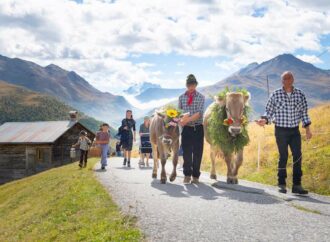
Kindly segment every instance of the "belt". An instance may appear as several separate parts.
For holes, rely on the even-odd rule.
[[[194,128],[203,126],[203,124],[196,124],[194,125],[187,125],[183,127],[185,127]]]
[[[275,124],[275,129],[284,130],[299,130],[299,126],[295,127],[284,127],[276,126]]]

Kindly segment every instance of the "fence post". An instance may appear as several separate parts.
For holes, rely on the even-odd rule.
[[[260,164],[260,139],[259,137],[258,143],[258,147],[257,162],[257,172],[259,172]]]

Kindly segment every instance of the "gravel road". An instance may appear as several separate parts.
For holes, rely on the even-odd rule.
[[[241,180],[239,185],[226,185],[224,176],[215,182],[209,178],[208,173],[202,173],[200,185],[183,185],[183,179],[182,170],[178,170],[178,178],[172,183],[162,184],[158,181],[151,178],[152,168],[139,168],[135,158],[132,162],[132,168],[122,167],[122,158],[110,158],[110,165],[106,171],[101,171],[99,163],[94,168],[98,178],[109,192],[115,201],[125,213],[137,216],[138,220],[138,225],[144,233],[147,241],[228,241],[330,241],[330,198],[313,194],[307,197],[297,196],[290,194],[279,194],[274,187]],[[167,162],[167,172],[171,171],[171,162]]]

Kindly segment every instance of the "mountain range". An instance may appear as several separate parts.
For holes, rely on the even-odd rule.
[[[160,85],[149,82],[141,82],[143,83],[138,83],[131,86],[128,89],[124,90],[124,93],[131,95],[138,95],[145,91],[146,90],[152,88],[161,88],[161,86]]]
[[[108,92],[101,92],[90,84],[75,72],[65,70],[60,67],[53,64],[43,67],[32,62],[16,58],[10,58],[0,55],[0,79],[8,83],[29,89],[32,92],[34,92],[52,97],[68,106],[81,111],[87,115],[103,121],[109,122],[114,125],[117,126],[121,119],[125,114],[125,109],[133,109],[137,118],[152,113],[151,109],[139,110],[135,108],[122,96],[112,94]],[[198,90],[206,96],[206,107],[212,102],[212,96],[226,87],[235,88],[245,88],[252,94],[251,103],[254,111],[254,115],[258,115],[264,112],[265,104],[267,100],[269,91],[270,93],[281,86],[280,76],[284,71],[289,70],[293,72],[295,77],[295,86],[302,89],[306,94],[310,107],[330,100],[330,70],[322,70],[309,63],[303,61],[290,54],[283,54],[262,63],[252,63],[210,86],[198,87]],[[149,82],[143,82],[135,85],[124,91],[124,94],[133,96],[142,103],[148,103],[163,99],[172,99],[177,97],[184,92],[185,88],[162,88],[160,85]],[[269,90],[267,88],[267,80],[268,78]]]
[[[265,105],[268,98],[267,78],[268,80],[270,93],[276,89],[281,87],[281,74],[285,71],[290,70],[294,75],[295,81],[294,85],[298,88],[302,89],[306,95],[309,105],[314,106],[330,99],[330,75],[329,71],[320,69],[309,63],[303,61],[290,54],[284,54],[259,64],[257,63],[253,63],[224,79],[210,86],[200,88],[201,92],[208,96],[213,95],[226,87],[237,88],[246,88],[251,94],[251,102],[253,109],[256,114],[260,114],[264,112]]]
[[[47,94],[57,98],[65,103],[78,109],[95,118],[112,123],[117,123],[124,114],[125,110],[133,108],[126,100],[123,96],[119,96],[106,92],[102,92],[95,88],[79,75],[73,71],[67,71],[53,64],[43,67],[32,62],[16,58],[10,58],[0,55],[0,79],[9,83],[25,87],[33,91]]]
[[[281,74],[285,71],[289,70],[292,71],[295,77],[295,86],[301,89],[305,92],[309,105],[314,106],[330,99],[330,71],[320,69],[309,63],[303,61],[290,54],[283,54],[259,64],[255,62],[250,64],[227,77],[209,86],[199,87],[198,90],[206,96],[206,107],[212,102],[212,97],[223,89],[229,87],[233,89],[238,88],[246,88],[251,94],[251,105],[254,111],[254,115],[259,115],[263,113],[268,96],[267,79],[268,79],[270,93],[276,89],[281,87]],[[136,97],[136,98],[143,102],[147,102],[167,98],[177,97],[184,92],[184,89],[149,88]]]

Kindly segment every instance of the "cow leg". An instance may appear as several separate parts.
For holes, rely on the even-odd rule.
[[[161,167],[162,165],[161,172],[161,183],[164,184],[166,183],[167,177],[165,168],[166,162],[166,158],[167,157],[163,156],[161,158]]]
[[[177,175],[176,170],[178,162],[178,153],[176,150],[173,155],[173,168],[172,172],[170,176],[170,181],[173,182],[176,178]]]
[[[158,152],[157,145],[153,144],[152,145],[152,151],[154,163],[152,175],[152,178],[157,178],[158,162]]]
[[[227,154],[224,156],[227,167],[227,183],[229,184],[233,184],[234,182],[232,174],[233,169],[232,168],[233,166],[231,161],[232,159],[232,154]]]
[[[243,160],[243,150],[241,151],[239,151],[236,156],[236,160],[235,165],[233,168],[232,174],[233,178],[233,180],[234,184],[238,184],[238,180],[237,176],[238,172],[239,169],[242,164]]]
[[[211,149],[210,153],[211,163],[211,170],[210,177],[211,179],[215,179],[216,180],[217,178],[215,166],[215,152],[214,147],[211,146],[210,149]]]

